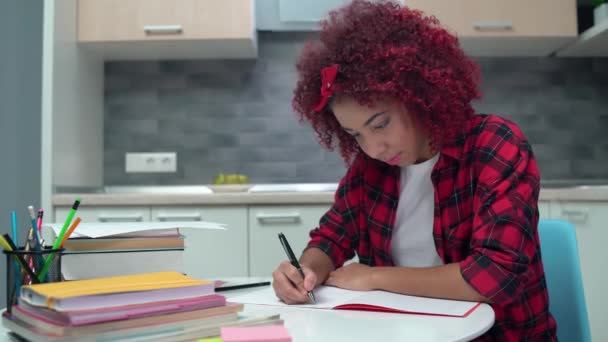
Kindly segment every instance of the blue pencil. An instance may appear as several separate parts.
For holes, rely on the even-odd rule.
[[[31,224],[36,242],[34,247],[38,250],[42,249],[41,248],[41,244],[40,243],[41,241],[37,227],[36,220],[36,214],[33,206],[29,205],[31,206],[28,206],[28,210],[30,217]]]
[[[11,215],[12,235],[12,239],[17,249],[19,245],[18,241],[17,224],[17,215],[15,211],[11,211]],[[20,294],[20,275],[19,264],[15,261],[14,265],[15,271],[15,283],[16,295],[19,296]]]
[[[12,231],[12,239],[16,246],[19,246],[17,232],[17,215],[15,211],[11,211],[11,215]]]

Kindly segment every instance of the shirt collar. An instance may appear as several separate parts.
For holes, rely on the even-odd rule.
[[[461,160],[463,152],[463,148],[465,140],[465,137],[466,136],[462,135],[452,143],[444,146],[441,149],[441,154],[452,158],[457,160]]]

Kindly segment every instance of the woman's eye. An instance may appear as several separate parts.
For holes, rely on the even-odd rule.
[[[374,126],[374,129],[382,129],[388,126],[388,125],[390,121],[390,119],[389,121],[388,119],[384,121],[378,125]]]

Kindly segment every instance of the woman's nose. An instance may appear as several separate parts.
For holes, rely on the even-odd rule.
[[[384,154],[387,149],[387,144],[381,139],[375,139],[373,140],[368,140],[368,145],[366,149],[366,153],[372,158],[377,159],[382,159],[382,158]]]

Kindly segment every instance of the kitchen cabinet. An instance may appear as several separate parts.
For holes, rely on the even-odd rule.
[[[195,0],[176,0],[172,1],[160,0],[78,0],[78,42],[91,49],[101,52],[105,59],[194,58],[247,58],[256,57],[257,49],[253,0],[231,0],[217,1]]]
[[[532,1],[516,0],[512,1],[496,0],[402,0],[404,5],[421,10],[426,14],[437,17],[442,25],[458,35],[462,48],[471,56],[547,56],[578,38],[576,0],[544,0]],[[258,30],[281,31],[312,31],[319,30],[318,20],[326,17],[329,11],[350,1],[334,0],[329,1],[315,0],[300,2],[289,0],[256,0],[256,18]]]
[[[219,277],[230,277],[248,275],[247,206],[208,207],[185,207],[181,206],[151,207],[151,221],[208,221],[226,224],[226,230],[204,229],[179,229],[185,237],[185,246],[184,263],[187,274],[196,278],[207,279],[215,279]]]
[[[511,1],[497,0],[453,0],[449,1],[435,0],[406,0],[405,4],[410,7],[418,9],[429,15],[437,17],[441,24],[458,35],[462,46],[469,54],[481,56],[530,55],[547,56],[569,42],[574,41],[577,35],[577,23],[576,0],[541,0],[533,1],[515,0]]]
[[[81,205],[78,209],[75,217],[80,217],[83,222],[145,222],[150,221],[150,208],[146,206],[135,206],[131,207],[121,206],[116,206],[100,207]],[[63,222],[67,216],[71,208],[72,207],[55,207],[55,222]]]
[[[548,201],[540,201],[538,202],[539,218],[542,219],[546,219],[551,217],[550,212],[550,202]]]
[[[329,205],[287,205],[283,206],[249,206],[249,264],[250,276],[270,276],[280,262],[288,258],[278,238],[278,233],[282,232],[286,237],[296,257],[300,256],[309,239],[309,231],[317,227],[321,216],[329,209]]]
[[[558,202],[552,202],[552,208],[555,216],[568,221],[575,225],[586,301],[593,341],[608,341],[608,328],[604,322],[608,316],[608,294],[605,289],[608,282],[608,274],[605,267],[608,262],[608,248],[605,247],[608,240],[608,230],[606,224],[608,220],[608,204],[604,202]]]

